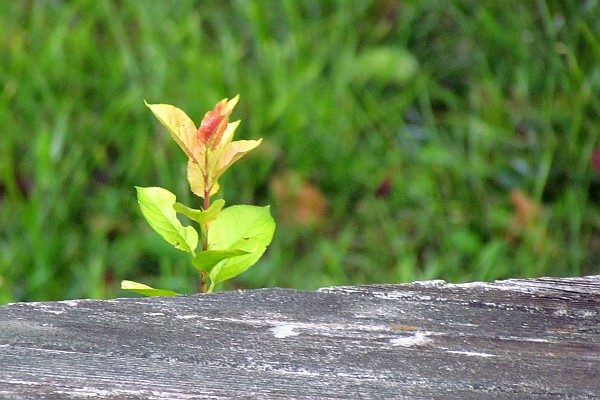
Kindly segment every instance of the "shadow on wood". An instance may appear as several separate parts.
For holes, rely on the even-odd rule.
[[[332,399],[450,398],[507,399],[557,398],[584,399],[600,398],[600,275],[581,278],[512,280],[489,283],[447,284],[442,281],[417,282],[413,284],[323,288],[317,292],[271,289],[176,297],[104,300],[79,300],[39,303],[20,303],[0,306],[0,398],[85,398],[144,399],[297,398]]]

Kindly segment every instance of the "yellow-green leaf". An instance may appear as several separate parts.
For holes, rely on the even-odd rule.
[[[176,202],[176,196],[168,190],[158,187],[136,187],[138,200],[143,215],[152,228],[177,249],[191,253],[193,256],[198,243],[198,232],[191,226],[184,227],[177,218],[174,206]]]
[[[233,138],[235,132],[241,121],[239,120],[229,123],[225,131],[222,136],[220,144],[222,146],[231,142]]]
[[[235,162],[252,150],[260,145],[263,139],[257,140],[245,140],[235,141],[227,144],[218,155],[218,162],[216,170],[213,175],[214,182],[216,183],[219,177]]]
[[[199,253],[194,257],[193,262],[193,266],[198,270],[210,272],[214,267],[222,261],[230,258],[242,255],[248,254],[250,252],[240,249],[229,249],[225,250],[209,250],[203,251]]]
[[[133,281],[123,280],[121,283],[121,289],[126,290],[132,291],[139,294],[146,296],[173,296],[180,294],[169,290],[160,289],[156,289],[146,285]]]
[[[262,255],[271,241],[275,230],[275,223],[270,213],[270,208],[245,205],[237,205],[223,209],[218,218],[212,222],[208,240],[208,250],[244,249],[248,254],[227,258],[215,265],[208,274],[211,280],[211,287],[218,283],[239,275],[255,264]]]
[[[199,210],[190,208],[180,203],[175,203],[174,207],[175,211],[181,213],[185,215],[192,220],[197,222],[201,224],[207,224],[216,219],[221,210],[225,206],[225,201],[222,199],[216,199],[210,206],[207,210]]]
[[[151,110],[156,117],[168,130],[171,136],[180,147],[186,154],[190,158],[198,161],[196,158],[201,152],[202,145],[197,138],[197,129],[195,125],[185,112],[174,106],[166,104],[149,104],[145,102],[146,106]]]
[[[205,181],[202,169],[191,159],[188,161],[187,176],[191,191],[199,197],[204,198],[205,196],[204,190],[205,188]],[[209,196],[216,194],[219,189],[219,184],[216,182],[212,182],[209,177]]]

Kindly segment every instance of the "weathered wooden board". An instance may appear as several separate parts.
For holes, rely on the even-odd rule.
[[[471,399],[587,399],[600,398],[600,276],[582,278],[521,280],[453,285],[439,281],[419,282],[413,284],[323,288],[317,292],[271,289],[166,298],[121,299],[105,301],[84,300],[40,303],[19,303],[0,307],[0,398],[37,399],[81,398],[146,399],[298,398],[329,399],[453,398]]]

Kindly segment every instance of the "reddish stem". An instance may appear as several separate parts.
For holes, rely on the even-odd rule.
[[[206,211],[210,206],[210,190],[209,186],[208,163],[208,151],[207,151],[204,158],[205,160],[205,166],[203,175],[204,183],[204,202],[203,207]],[[203,229],[204,233],[202,240],[202,251],[206,251],[208,248],[208,224],[205,224]],[[200,284],[199,293],[204,293],[206,290],[206,271],[200,271]]]

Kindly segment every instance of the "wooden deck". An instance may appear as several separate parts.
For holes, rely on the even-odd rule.
[[[394,399],[600,399],[600,276],[562,279],[509,280],[492,283],[447,284],[441,281],[418,282],[411,284],[324,288],[316,292],[270,289],[165,298],[120,299],[103,301],[89,300],[11,304],[0,307],[0,398],[21,399],[224,399]]]

